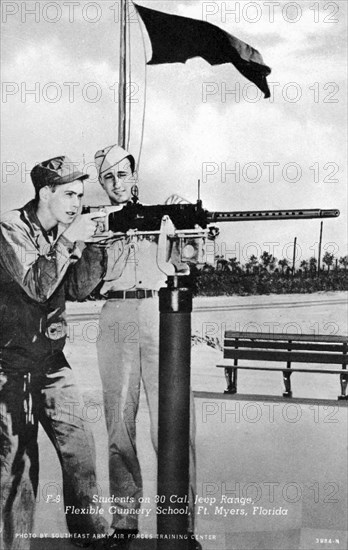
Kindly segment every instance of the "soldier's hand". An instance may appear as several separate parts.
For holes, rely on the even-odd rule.
[[[79,214],[64,232],[64,236],[71,242],[82,241],[88,241],[94,234],[98,226],[98,222],[104,219],[107,213],[101,212],[95,213],[83,214]]]

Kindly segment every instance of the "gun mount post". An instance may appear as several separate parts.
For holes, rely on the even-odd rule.
[[[178,537],[188,533],[189,472],[190,380],[191,331],[192,294],[191,289],[185,286],[181,286],[182,276],[169,276],[167,282],[167,288],[162,288],[159,293],[160,321],[159,384],[159,420],[158,443],[158,487],[159,507],[176,509],[174,514],[157,514],[157,532],[159,536],[157,543],[157,550],[188,550],[189,539]],[[174,539],[161,539],[161,535],[171,535]]]

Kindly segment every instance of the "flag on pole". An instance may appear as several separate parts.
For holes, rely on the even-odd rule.
[[[263,62],[261,54],[254,48],[218,27],[207,22],[157,11],[135,4],[149,35],[152,46],[152,57],[148,65],[179,62],[184,63],[189,59],[200,56],[212,65],[231,63],[248,79],[256,85],[264,94],[265,98],[271,97],[266,78],[272,70]]]

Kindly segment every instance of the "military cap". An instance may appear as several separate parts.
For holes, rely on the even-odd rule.
[[[38,190],[46,186],[54,186],[69,183],[78,180],[84,180],[90,176],[81,172],[76,168],[76,163],[74,163],[66,156],[60,156],[42,162],[34,166],[31,172],[31,177],[34,187]]]
[[[99,177],[107,170],[108,170],[126,158],[130,158],[132,169],[134,172],[135,165],[135,161],[133,156],[121,147],[115,144],[98,151],[95,155],[95,161],[97,168]]]

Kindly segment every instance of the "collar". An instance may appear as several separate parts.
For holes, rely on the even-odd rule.
[[[53,228],[53,229],[49,231],[45,230],[40,221],[37,215],[37,202],[34,198],[24,206],[21,210],[26,216],[30,224],[36,235],[43,234],[46,240],[49,241],[57,238],[58,234],[58,225]]]

